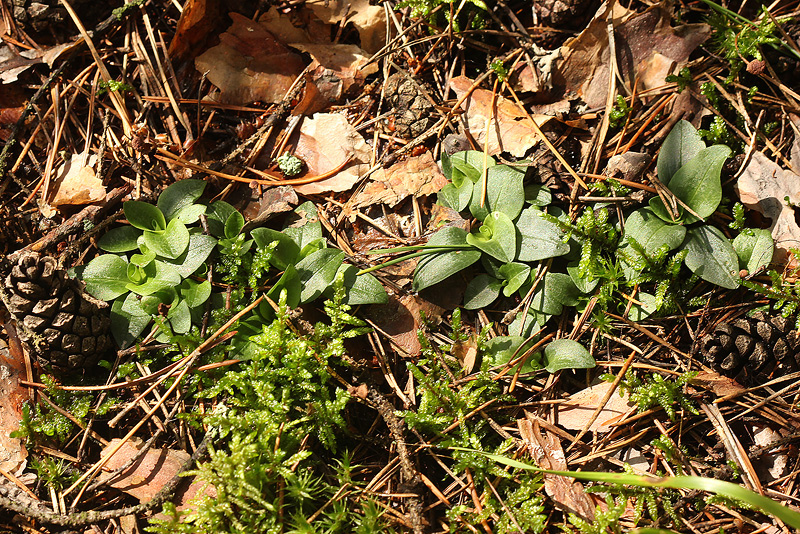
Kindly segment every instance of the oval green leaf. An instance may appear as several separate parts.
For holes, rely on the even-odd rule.
[[[93,296],[101,300],[110,301],[127,292],[128,276],[127,277],[128,264],[124,259],[116,255],[106,254],[93,259],[86,267],[83,272],[83,280],[86,285],[86,291]]]
[[[183,208],[194,203],[201,196],[206,185],[205,181],[193,179],[188,179],[175,182],[164,190],[159,197],[157,203],[158,208],[162,211],[167,220],[173,219]]]
[[[740,284],[738,261],[737,255],[730,241],[715,227],[704,225],[688,230],[684,247],[688,252],[685,259],[685,263],[690,270],[706,281],[728,289],[736,289]]]
[[[630,214],[625,222],[625,237],[627,241],[633,240],[643,248],[649,257],[664,245],[667,245],[669,250],[675,249],[683,243],[686,233],[685,227],[681,225],[668,224],[654,214],[650,208],[642,208]]]
[[[553,373],[565,369],[579,369],[592,368],[596,366],[596,361],[582,345],[576,341],[569,339],[559,339],[548,344],[544,351],[543,363],[545,368],[548,372]]]
[[[111,324],[110,328],[112,336],[120,347],[124,349],[139,340],[140,335],[151,321],[152,317],[148,314],[143,312],[138,304],[137,296],[130,292],[125,299],[119,298],[114,301],[111,308]]]
[[[271,242],[278,242],[270,259],[270,263],[279,270],[285,270],[287,266],[295,264],[298,260],[300,253],[300,248],[296,242],[289,236],[281,232],[267,228],[256,228],[250,232],[252,236],[259,248],[266,248]]]
[[[188,279],[182,282],[179,290],[181,296],[190,308],[194,308],[200,306],[205,303],[210,296],[212,288],[210,283],[207,279],[199,283]]]
[[[465,249],[439,253],[433,253],[419,261],[414,272],[414,280],[412,285],[413,291],[419,291],[442,281],[452,275],[468,267],[480,259],[482,253],[476,249]],[[445,227],[432,236],[428,242],[428,246],[466,245],[467,232],[457,227]]]
[[[98,241],[98,247],[103,250],[108,252],[117,253],[126,252],[134,250],[138,247],[137,240],[142,233],[142,230],[129,225],[112,229],[103,235]]]
[[[567,254],[570,249],[569,243],[564,242],[564,232],[554,223],[542,217],[542,212],[535,208],[528,208],[522,212],[516,222],[516,227],[520,234],[516,259],[525,262],[531,262]]]
[[[696,156],[706,146],[699,133],[688,121],[682,120],[677,123],[664,141],[660,149],[657,161],[657,172],[659,180],[667,187],[677,171]]]
[[[192,234],[189,238],[189,244],[187,248],[181,255],[174,259],[165,261],[165,263],[172,265],[183,278],[189,277],[205,262],[216,246],[217,240],[212,236],[201,234]]]
[[[482,221],[492,212],[501,212],[507,215],[512,220],[517,218],[521,212],[525,202],[525,193],[523,183],[525,173],[505,165],[496,165],[488,169],[486,176],[487,183],[486,188],[486,197],[484,205],[480,206],[483,184],[481,179],[473,185],[472,198],[470,202],[470,211],[475,218]]]
[[[731,149],[723,145],[716,145],[703,149],[691,160],[680,168],[671,179],[669,186],[670,191],[690,208],[701,218],[707,218],[717,209],[722,197],[721,180],[720,176],[723,164],[731,153]],[[660,197],[655,197],[650,200],[650,206],[656,215],[666,221],[671,222],[670,212],[664,204]],[[682,207],[678,206],[678,220],[688,224],[700,220],[695,216],[689,213]]]
[[[504,296],[509,297],[515,293],[521,286],[529,280],[531,269],[529,265],[514,262],[510,262],[500,267],[499,271],[501,276],[506,281],[503,291]]]
[[[464,308],[471,310],[484,308],[490,305],[496,300],[500,293],[503,286],[503,282],[485,273],[481,273],[471,280],[466,287],[464,297]]]
[[[324,248],[314,252],[296,264],[297,271],[302,288],[300,302],[308,302],[318,298],[334,279],[338,270],[342,264],[345,256],[344,252],[331,248]]]
[[[737,236],[733,241],[733,246],[740,261],[740,267],[747,270],[750,275],[756,273],[769,264],[772,260],[774,249],[774,244],[771,233],[768,229],[748,229]]]
[[[516,254],[517,244],[517,233],[514,224],[508,216],[501,212],[492,212],[486,216],[481,227],[466,236],[466,242],[499,260],[504,263],[513,261]]]
[[[182,255],[186,251],[189,244],[190,238],[188,230],[183,222],[176,218],[171,220],[167,225],[166,229],[163,233],[149,232],[144,232],[144,241],[147,246],[158,255],[170,259],[175,259]]]
[[[167,226],[164,214],[160,209],[153,205],[145,202],[137,201],[128,201],[123,204],[123,209],[125,216],[130,224],[134,227],[143,230],[154,232],[161,232],[165,231]]]

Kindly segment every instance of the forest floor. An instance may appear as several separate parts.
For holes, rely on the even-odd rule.
[[[711,0],[654,4],[595,1],[437,0],[139,1],[128,3],[3,2],[0,68],[0,310],[3,381],[0,394],[0,526],[3,532],[473,532],[614,532],[771,533],[800,531],[800,339],[798,333],[800,233],[800,5],[796,2],[714,4]]]

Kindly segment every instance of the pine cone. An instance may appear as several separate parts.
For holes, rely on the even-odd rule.
[[[701,339],[701,351],[708,365],[721,374],[733,378],[745,385],[762,383],[779,374],[791,373],[800,370],[800,338],[797,331],[793,330],[789,321],[781,316],[768,316],[759,311],[748,317],[741,317],[729,322],[724,322],[717,325],[712,332]]]
[[[385,87],[386,100],[393,110],[394,126],[396,134],[404,138],[414,138],[422,134],[434,123],[433,114],[433,107],[425,96],[419,83],[400,73],[396,73],[390,76],[387,80]]]
[[[95,364],[100,356],[112,346],[109,334],[110,320],[106,310],[107,304],[91,297],[83,291],[77,282],[67,277],[66,273],[58,268],[55,258],[28,251],[21,253],[11,265],[10,272],[3,278],[4,286],[0,293],[7,308],[17,321],[22,339],[43,364],[52,366],[53,370],[60,372],[69,372]]]

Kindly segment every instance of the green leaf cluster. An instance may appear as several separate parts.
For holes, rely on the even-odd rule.
[[[221,224],[215,217],[216,211],[198,202],[205,187],[205,182],[198,180],[183,180],[166,188],[159,197],[156,205],[140,201],[125,201],[123,208],[129,225],[112,229],[100,238],[97,245],[107,253],[94,258],[80,273],[89,293],[102,300],[112,301],[111,328],[116,341],[123,347],[133,344],[155,317],[163,317],[162,330],[158,337],[163,341],[169,341],[174,334],[186,334],[202,313],[202,307],[211,295],[211,283],[206,279],[198,279],[207,269],[206,261],[217,244],[217,237],[204,234],[198,225],[191,228],[203,214],[211,221]]]
[[[124,202],[124,211],[129,225],[113,229],[99,239],[98,246],[107,252],[91,261],[81,273],[88,292],[97,298],[113,302],[111,319],[112,333],[120,346],[125,347],[136,342],[153,320],[159,329],[157,340],[170,342],[188,338],[191,328],[200,324],[210,300],[216,319],[223,320],[226,301],[231,304],[230,296],[214,291],[208,277],[211,253],[218,251],[215,280],[221,280],[230,286],[234,296],[228,315],[245,305],[245,291],[254,298],[263,289],[274,303],[286,291],[288,306],[293,307],[333,293],[332,284],[338,273],[343,275],[347,303],[352,305],[387,301],[387,295],[379,281],[372,275],[358,273],[356,267],[344,263],[345,253],[327,246],[313,203],[306,203],[295,209],[293,222],[280,231],[264,228],[253,228],[249,237],[242,231],[245,221],[241,213],[223,200],[204,205],[200,199],[206,183],[198,180],[184,180],[167,187],[159,197],[156,205],[138,201]],[[260,330],[261,322],[274,318],[272,306],[266,303],[245,322],[239,345],[248,345],[247,336]],[[202,216],[205,222],[207,233],[197,224]]]
[[[657,261],[660,253],[673,251],[684,252],[684,264],[695,274],[704,280],[728,289],[739,287],[741,268],[753,273],[766,266],[772,259],[773,243],[768,231],[757,229],[745,230],[732,242],[716,227],[709,224],[697,224],[714,213],[723,198],[720,178],[722,166],[731,153],[730,149],[723,145],[706,146],[698,132],[687,121],[680,121],[668,136],[661,148],[657,162],[659,180],[679,202],[672,203],[669,194],[650,199],[649,207],[639,209],[627,217],[625,229],[623,252],[629,276],[634,279],[645,268]]]

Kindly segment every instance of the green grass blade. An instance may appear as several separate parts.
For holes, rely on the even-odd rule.
[[[600,472],[553,471],[544,469],[500,455],[460,448],[451,448],[460,451],[479,453],[499,463],[516,468],[536,471],[542,473],[570,477],[581,480],[652,488],[657,487],[676,489],[691,489],[703,491],[742,501],[763,512],[779,519],[794,529],[800,529],[800,513],[790,509],[775,501],[736,484],[719,480],[694,476],[656,477],[628,474]]]

